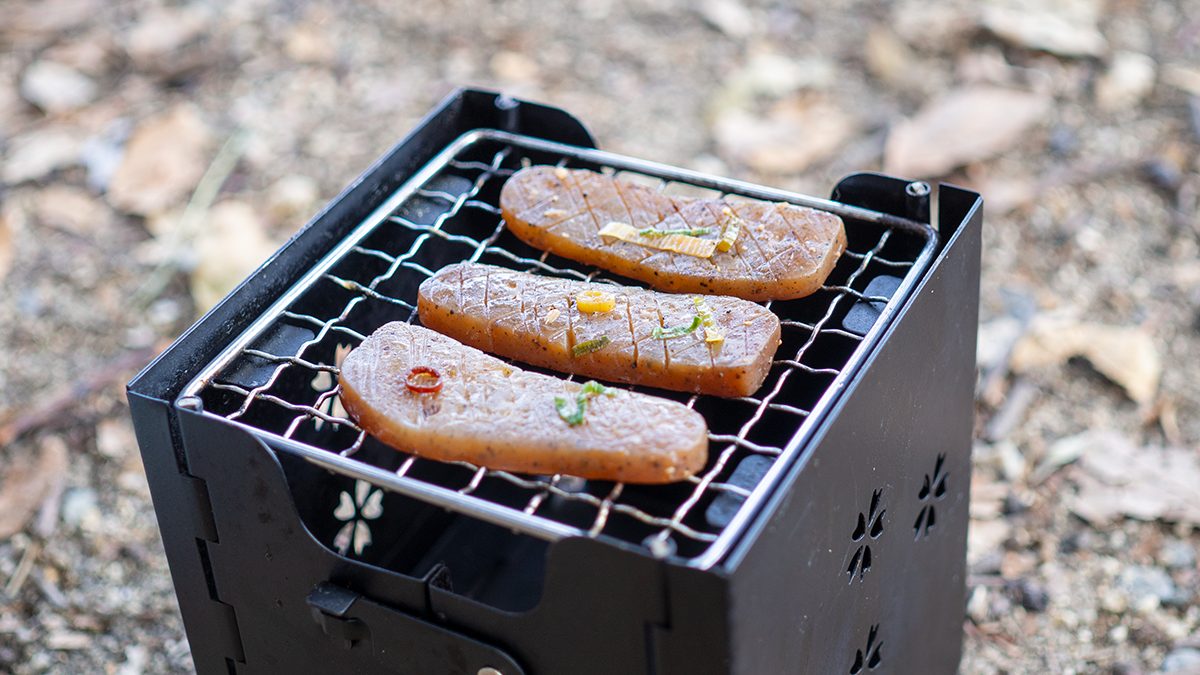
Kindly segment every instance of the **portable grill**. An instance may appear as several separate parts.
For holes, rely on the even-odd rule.
[[[200,672],[395,672],[419,674],[620,673],[953,672],[960,656],[981,223],[979,195],[940,185],[933,227],[930,186],[865,172],[841,180],[827,201],[598,151],[583,125],[560,110],[479,90],[455,92],[249,278],[128,385],[137,434],[195,664]],[[846,221],[848,248],[822,289],[807,298],[766,304],[783,320],[783,341],[765,385],[752,397],[723,399],[636,388],[683,402],[702,413],[710,425],[710,462],[698,476],[673,485],[647,486],[525,475],[417,458],[384,446],[359,429],[337,402],[337,366],[343,354],[389,320],[414,321],[417,286],[445,264],[469,259],[564,278],[620,283],[617,277],[528,247],[506,230],[497,203],[505,178],[531,162],[611,172],[674,194],[735,195],[800,204],[836,213]]]

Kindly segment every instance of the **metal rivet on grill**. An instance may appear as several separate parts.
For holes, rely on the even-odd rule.
[[[199,411],[203,410],[203,404],[202,399],[198,396],[185,396],[179,398],[177,401],[177,406],[186,410]]]
[[[915,181],[906,185],[905,191],[908,196],[915,197],[924,197],[930,194],[931,188],[927,182],[921,181]]]

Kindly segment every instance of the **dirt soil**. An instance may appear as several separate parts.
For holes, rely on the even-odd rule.
[[[321,3],[243,0],[220,3],[84,0],[0,0],[0,354],[0,519],[0,672],[167,673],[193,668],[124,397],[124,383],[457,85],[481,85],[557,105],[582,117],[604,149],[825,197],[841,175],[862,169],[971,185],[986,196],[977,431],[963,673],[1098,673],[1200,672],[1200,515],[1200,218],[1200,12],[1193,0],[1044,0],[928,3],[589,0],[569,7],[529,1],[410,0]]]

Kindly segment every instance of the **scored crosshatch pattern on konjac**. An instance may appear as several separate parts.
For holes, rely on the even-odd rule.
[[[725,399],[630,387],[679,400],[703,414],[710,428],[710,460],[703,471],[683,482],[664,486],[623,485],[564,476],[530,477],[458,463],[451,470],[380,445],[348,418],[337,399],[337,371],[342,358],[376,328],[392,320],[418,322],[415,305],[418,284],[446,264],[468,260],[564,278],[621,284],[612,275],[528,247],[508,232],[497,205],[503,182],[530,162],[616,172],[621,178],[646,183],[670,194],[719,194],[736,192],[662,176],[652,165],[592,151],[573,153],[556,144],[529,141],[494,132],[460,143],[411,190],[329,260],[329,265],[303,282],[297,293],[213,371],[196,379],[183,402],[277,439],[334,454],[359,477],[392,491],[414,490],[440,504],[548,538],[573,534],[609,537],[650,548],[653,553],[695,560],[708,554],[735,518],[714,515],[713,502],[732,503],[734,512],[754,495],[759,483],[736,479],[738,467],[750,457],[774,460],[784,454],[799,429],[827,408],[835,386],[861,358],[868,328],[842,319],[857,304],[880,314],[892,298],[865,294],[868,284],[877,277],[916,279],[928,263],[933,244],[933,231],[879,224],[844,216],[849,245],[824,286],[809,298],[763,303],[782,319],[782,342],[768,378],[755,396]]]

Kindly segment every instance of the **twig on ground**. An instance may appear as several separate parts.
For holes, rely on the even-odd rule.
[[[33,431],[70,422],[70,417],[62,414],[73,409],[102,389],[121,379],[129,376],[131,372],[143,366],[162,349],[158,346],[126,352],[67,386],[26,408],[7,411],[0,415],[0,446],[4,446]]]
[[[209,209],[215,201],[221,189],[243,155],[248,134],[240,129],[224,143],[199,181],[177,224],[166,236],[164,246],[167,250],[165,257],[155,269],[151,271],[146,280],[134,293],[132,302],[136,308],[143,309],[157,298],[183,264],[183,254],[188,250]]]

